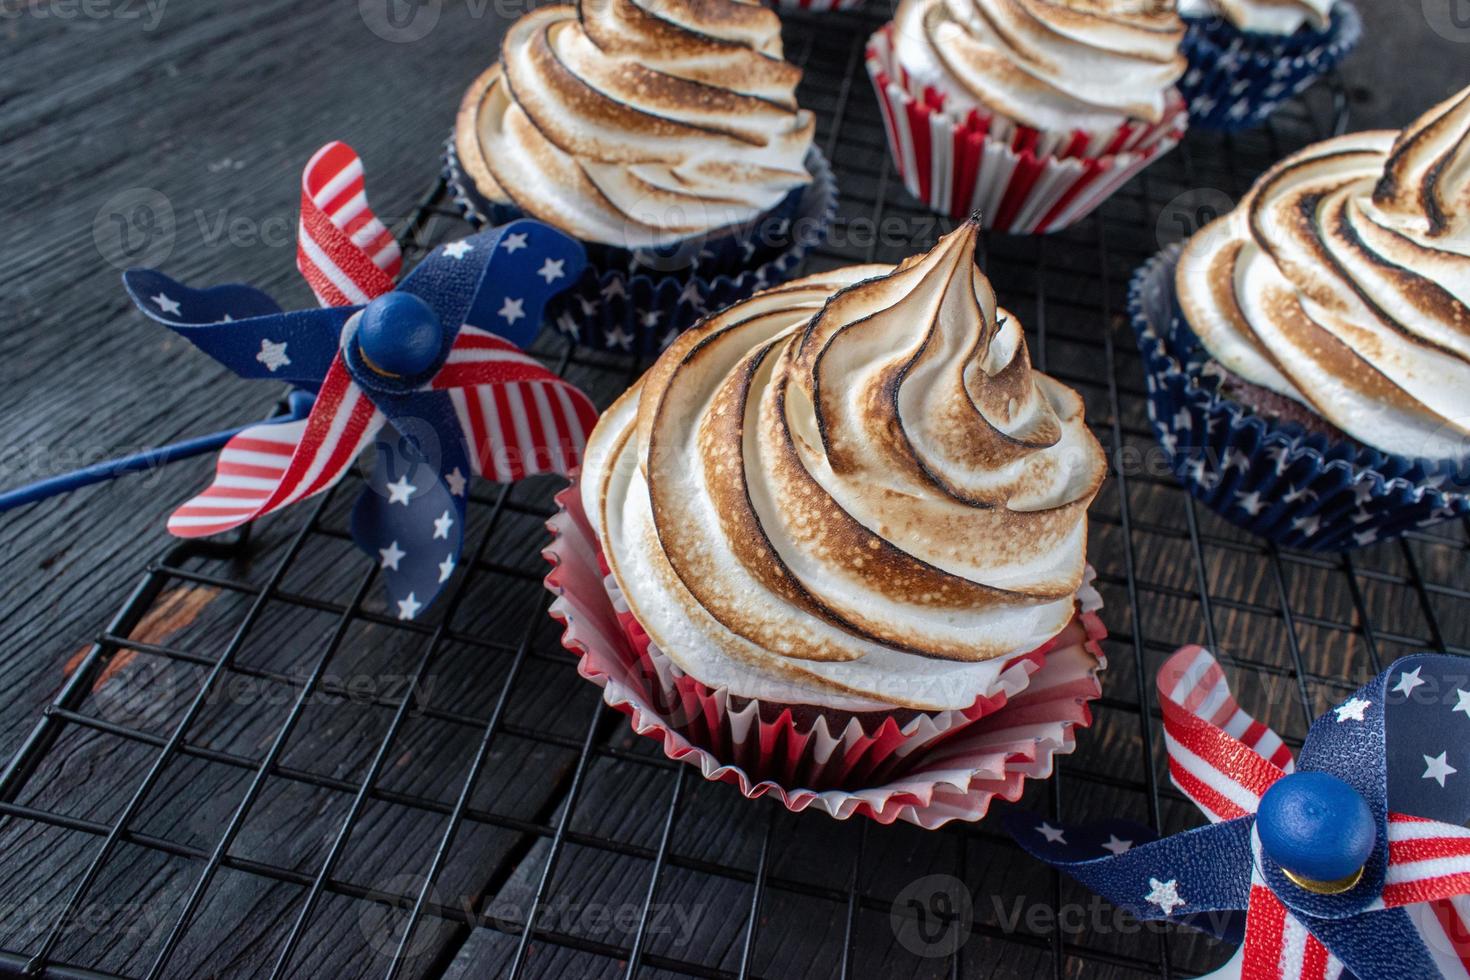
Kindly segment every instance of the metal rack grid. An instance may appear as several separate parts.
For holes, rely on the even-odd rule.
[[[987,822],[931,832],[788,813],[770,801],[751,802],[665,758],[581,681],[548,616],[540,553],[555,480],[479,488],[471,495],[469,561],[430,618],[406,625],[389,616],[345,530],[352,485],[231,541],[178,545],[149,567],[131,598],[96,639],[0,779],[0,859],[17,882],[35,865],[30,911],[0,908],[0,968],[51,977],[271,976],[751,977],[1186,976],[1218,967],[1231,950],[1189,931],[1141,930],[1025,857]],[[1019,805],[1075,820],[1106,811],[1174,831],[1200,822],[1167,781],[1151,677],[1177,644],[1203,641],[1224,656],[1243,704],[1299,746],[1310,718],[1396,657],[1422,648],[1470,654],[1466,526],[1451,525],[1344,556],[1286,552],[1246,536],[1193,503],[1152,454],[1139,361],[1122,311],[1127,279],[1177,217],[1239,195],[1269,162],[1345,123],[1344,94],[1334,83],[1284,111],[1264,131],[1232,137],[1198,133],[1079,226],[1052,238],[988,238],[985,266],[1005,304],[1023,319],[1036,363],[1084,394],[1093,426],[1117,465],[1093,512],[1092,556],[1107,603],[1109,672],[1093,725],[1050,781],[1033,783]],[[812,268],[901,259],[949,229],[909,200],[892,169],[862,63],[864,40],[881,18],[849,14],[790,18],[787,56],[808,69],[800,100],[819,114],[819,140],[838,171],[844,205],[832,243],[808,261]],[[605,404],[647,364],[573,349],[548,334],[537,349]],[[436,186],[401,232],[411,260],[463,229]]]

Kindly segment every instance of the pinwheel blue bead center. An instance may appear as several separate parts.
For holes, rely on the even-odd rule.
[[[364,308],[356,336],[356,342],[367,366],[378,373],[393,378],[418,378],[437,367],[444,345],[444,328],[439,318],[427,302],[415,295],[405,292],[393,292],[373,300]]]
[[[1300,886],[1316,893],[1330,894],[1348,890],[1355,885],[1374,848],[1376,840],[1375,821],[1365,800],[1351,785],[1324,771],[1290,773],[1273,784],[1262,797],[1255,821],[1263,850]]]

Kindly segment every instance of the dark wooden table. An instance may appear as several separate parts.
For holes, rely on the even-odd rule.
[[[108,973],[143,977],[168,942],[167,976],[267,976],[290,940],[289,976],[383,976],[397,942],[386,899],[415,895],[453,823],[425,916],[402,961],[403,976],[495,976],[519,961],[527,976],[620,976],[635,945],[646,976],[926,976],[1139,975],[1160,941],[1105,928],[1005,924],[1013,900],[1027,910],[1085,898],[1021,858],[989,831],[933,834],[788,815],[674,768],[604,709],[540,620],[540,523],[555,485],[541,480],[506,497],[485,487],[474,514],[490,545],[416,694],[429,708],[392,723],[428,636],[396,629],[371,602],[356,604],[366,567],[343,538],[345,501],[268,522],[244,553],[171,562],[97,676],[80,712],[101,724],[66,724],[15,802],[52,818],[0,817],[0,951],[32,955],[210,667],[235,636],[262,587],[289,597],[264,603],[231,671],[241,685],[206,705],[100,868],[84,908],[94,917],[56,939],[57,959]],[[433,181],[460,91],[489,60],[519,0],[421,6],[438,23],[418,41],[389,41],[378,1],[207,3],[202,0],[13,0],[0,6],[0,269],[0,401],[11,430],[0,457],[0,490],[114,455],[259,418],[280,392],[234,379],[127,307],[116,268],[143,258],[187,282],[249,281],[300,307],[311,304],[293,255],[300,166],[323,141],[344,138],[364,156],[374,207],[389,220],[408,216]],[[1250,671],[1246,704],[1299,740],[1309,714],[1395,656],[1422,648],[1470,652],[1466,531],[1458,526],[1326,561],[1264,550],[1160,479],[1113,480],[1098,503],[1093,550],[1109,605],[1111,675],[1097,725],[1064,768],[1076,777],[1034,787],[1021,805],[1067,813],[1118,812],[1180,828],[1197,820],[1177,795],[1152,793],[1163,769],[1140,696],[1162,657],[1178,643],[1211,639]],[[208,476],[203,459],[0,515],[0,760],[12,756],[151,562],[169,547],[162,519]],[[990,270],[1003,297],[1042,338],[1047,367],[1081,389],[1104,442],[1148,446],[1137,361],[1117,317],[1127,271],[1152,249],[1160,203],[1205,186],[1237,197],[1261,165],[1306,140],[1306,124],[1228,140],[1205,134],[1058,244],[993,239]],[[818,109],[844,187],[844,219],[896,215],[910,242],[841,240],[813,261],[897,260],[937,231],[910,204],[889,167],[857,52],[877,16],[807,20],[791,53],[809,66],[802,100]],[[1470,30],[1457,32],[1439,0],[1365,1],[1368,38],[1345,72],[1356,126],[1395,125],[1470,80]],[[896,940],[886,908],[908,883],[932,871],[958,875],[975,896],[977,927],[960,960],[923,958]],[[308,703],[221,863],[208,859],[310,671],[327,648],[335,695]],[[567,369],[605,403],[637,367],[614,359],[577,357]],[[1221,962],[1224,949],[1176,934],[1166,955],[1186,972]],[[641,933],[594,910],[644,907],[651,879],[665,919]],[[174,936],[178,913],[206,867],[213,877],[186,930]],[[270,580],[301,532],[309,545],[278,583]],[[533,939],[518,951],[527,906],[543,896]]]

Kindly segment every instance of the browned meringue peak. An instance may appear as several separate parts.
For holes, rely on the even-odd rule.
[[[1436,458],[1461,457],[1470,431],[1470,233],[1470,93],[1470,88],[1431,110],[1402,133],[1370,132],[1336,138],[1303,150],[1268,171],[1234,211],[1196,237],[1185,250],[1177,274],[1178,295],[1188,321],[1212,355],[1234,374],[1306,404],[1360,442],[1391,453]]]
[[[1421,218],[1427,222],[1428,237],[1464,241],[1470,233],[1470,87],[1429,111],[1400,133],[1384,166],[1383,174],[1373,191],[1373,201],[1382,211],[1410,221]]]
[[[502,45],[501,58],[465,95],[455,135],[459,161],[483,193],[586,240],[632,248],[668,243],[747,221],[779,203],[789,192],[811,181],[803,163],[815,129],[812,114],[796,108],[794,92],[801,72],[780,58],[779,20],[771,10],[740,0],[702,0],[692,3],[663,0],[586,0],[578,6],[556,5],[530,12],[511,26]]]
[[[1164,117],[1172,89],[1187,67],[1179,48],[1185,29],[1171,2],[1164,0],[903,0],[895,17],[897,59],[918,85],[938,88],[962,111],[977,105],[1021,124],[1048,131],[1107,131],[1132,118],[1156,123]]]
[[[1018,322],[997,310],[988,284],[973,264],[978,227],[969,223],[929,253],[840,291],[811,281],[760,295],[679,338],[642,382],[637,411],[636,447],[660,557],[677,576],[687,615],[696,607],[731,635],[765,652],[797,661],[840,662],[861,659],[878,649],[970,662],[1023,652],[1053,636],[1071,620],[1084,569],[1087,507],[1104,477],[1104,456],[1084,423],[1082,402],[1071,390],[1029,369]],[[642,589],[619,581],[635,608]],[[659,643],[678,662],[678,644]]]

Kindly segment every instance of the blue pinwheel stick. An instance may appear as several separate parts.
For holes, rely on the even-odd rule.
[[[185,440],[96,464],[19,487],[0,494],[0,513],[85,487],[135,473],[148,471],[171,463],[217,451],[241,432],[258,424],[245,425]],[[278,424],[302,420],[308,416],[314,401],[314,394],[303,390],[295,390],[287,397],[287,411],[268,420],[266,424]]]

